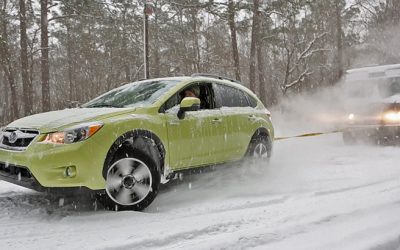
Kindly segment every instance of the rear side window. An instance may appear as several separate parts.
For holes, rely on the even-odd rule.
[[[220,107],[246,107],[251,106],[248,98],[244,92],[236,88],[224,85],[218,84],[214,84],[217,94],[217,105]]]
[[[257,102],[253,97],[246,93],[247,99],[248,97],[249,105],[254,108],[257,106]]]

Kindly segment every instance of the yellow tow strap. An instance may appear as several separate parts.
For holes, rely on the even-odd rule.
[[[322,135],[328,134],[339,133],[343,131],[337,130],[335,131],[325,132],[321,132],[309,133],[292,136],[282,137],[275,137],[275,140],[282,140],[294,138],[305,137],[317,136]]]

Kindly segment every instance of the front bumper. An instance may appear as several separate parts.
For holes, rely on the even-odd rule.
[[[386,125],[378,124],[380,125],[351,125],[345,129],[344,130],[343,132],[349,136],[352,136],[353,138],[360,139],[367,138],[379,140],[383,139],[390,140],[400,140],[400,124]]]
[[[105,158],[108,148],[101,140],[101,134],[100,133],[85,141],[72,144],[59,145],[40,143],[38,142],[40,135],[29,145],[25,151],[15,151],[0,149],[0,179],[22,186],[39,191],[44,191],[51,189],[77,188],[82,189],[101,190],[105,188],[105,181],[102,175],[102,171]],[[74,167],[76,174],[73,176],[66,176],[66,167]]]
[[[38,183],[31,173],[26,167],[20,166],[12,165],[2,162],[0,162],[0,180],[2,180],[21,186],[41,192],[46,190],[45,189],[45,188]]]

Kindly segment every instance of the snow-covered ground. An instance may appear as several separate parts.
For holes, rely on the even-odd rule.
[[[272,161],[263,169],[244,167],[224,167],[215,171],[186,178],[182,181],[165,186],[153,204],[144,212],[111,212],[100,209],[94,211],[92,204],[82,205],[65,200],[63,206],[59,207],[59,202],[51,197],[21,188],[4,182],[0,182],[0,235],[1,249],[52,249],[56,248],[73,249],[243,249],[251,248],[262,249],[397,249],[400,245],[400,147],[380,147],[363,145],[349,146],[343,145],[340,134],[276,141]]]

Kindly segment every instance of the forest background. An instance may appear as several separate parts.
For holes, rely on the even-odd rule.
[[[145,18],[148,22],[149,60],[148,74],[150,78],[187,75],[200,72],[217,74],[235,78],[254,91],[268,107],[278,105],[282,100],[307,92],[311,92],[334,85],[342,79],[346,69],[370,65],[400,63],[400,1],[396,0],[184,0],[169,1],[165,0],[141,1],[121,0],[0,0],[0,126],[26,115],[69,107],[74,102],[83,103],[117,86],[144,78],[144,48],[143,29]]]

